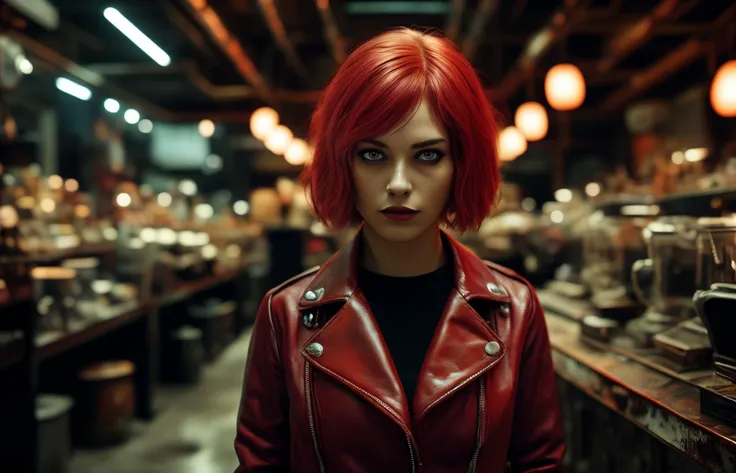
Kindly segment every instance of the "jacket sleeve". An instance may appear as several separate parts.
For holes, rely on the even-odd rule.
[[[269,293],[262,302],[258,311],[250,341],[245,369],[241,400],[238,415],[235,449],[239,464],[234,473],[266,473],[287,472],[289,468],[289,455],[288,398],[285,383],[285,375],[277,343],[277,328],[274,324],[271,303],[273,295]]]
[[[528,324],[524,341],[524,349],[520,370],[509,455],[512,473],[544,473],[561,472],[565,448],[564,434],[551,354],[551,349],[543,310],[532,287],[530,287],[530,301],[527,317]]]

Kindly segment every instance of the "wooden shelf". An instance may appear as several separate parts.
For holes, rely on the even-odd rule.
[[[142,304],[135,302],[108,308],[100,319],[92,321],[82,326],[76,327],[68,332],[46,333],[39,335],[36,340],[37,353],[40,360],[46,359],[62,353],[103,335],[149,314],[153,308],[153,304]]]
[[[212,276],[202,279],[181,284],[177,289],[170,293],[165,295],[159,296],[156,301],[158,307],[164,307],[172,305],[187,299],[190,295],[195,294],[227,282],[233,279],[242,272],[242,269],[229,271],[218,275]]]
[[[702,414],[700,408],[700,392],[698,386],[675,376],[670,376],[618,353],[587,344],[580,338],[580,323],[548,313],[547,322],[553,351],[552,356],[557,375],[661,441],[712,471],[731,471],[736,461],[736,430],[713,418]],[[701,380],[716,378],[711,373],[700,372]]]
[[[56,356],[123,326],[131,323],[142,317],[150,316],[155,309],[172,305],[186,300],[193,295],[232,280],[242,272],[242,268],[199,280],[185,283],[171,293],[153,300],[143,303],[128,303],[104,309],[102,317],[66,332],[48,333],[41,334],[36,340],[37,356],[41,360]],[[21,362],[23,355],[23,345],[22,340],[16,340],[0,347],[0,370]],[[23,293],[14,298],[14,302],[31,299],[30,288],[28,293]]]
[[[61,250],[56,250],[45,252],[32,253],[15,256],[4,256],[0,257],[0,264],[6,263],[10,264],[15,263],[46,264],[77,257],[88,256],[102,255],[114,252],[116,248],[116,244],[103,243],[105,244],[88,244],[73,248]]]

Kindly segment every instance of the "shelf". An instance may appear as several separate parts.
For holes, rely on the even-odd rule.
[[[100,319],[92,321],[66,332],[59,332],[45,333],[37,337],[36,342],[38,357],[42,360],[55,356],[101,336],[122,326],[131,323],[140,318],[149,314],[153,308],[153,304],[142,304],[133,302],[123,304],[100,311],[104,314]]]
[[[587,344],[581,339],[579,323],[548,313],[547,320],[555,370],[558,376],[582,390],[587,395],[621,415],[627,420],[681,453],[713,471],[731,471],[736,461],[736,429],[700,412],[700,391],[697,385],[674,376],[670,376],[620,354]],[[702,379],[714,379],[713,373],[701,373]]]
[[[232,280],[240,274],[243,269],[226,271],[221,274],[208,277],[200,280],[184,283],[172,292],[165,295],[159,296],[156,300],[158,307],[164,307],[172,305],[187,299],[190,295],[198,293]]]
[[[16,256],[0,256],[0,264],[26,263],[37,264],[46,264],[77,257],[102,255],[114,252],[116,248],[115,244],[104,243],[106,244],[87,244],[77,247],[68,249],[24,254]]]

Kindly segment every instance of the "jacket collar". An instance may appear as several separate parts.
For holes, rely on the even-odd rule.
[[[335,255],[320,269],[299,300],[299,309],[304,312],[315,311],[327,304],[344,301],[339,311],[312,335],[302,347],[301,353],[312,365],[345,385],[398,423],[410,437],[413,421],[405,395],[397,372],[368,303],[357,285],[357,274],[361,235],[360,230],[351,243]],[[483,262],[450,236],[443,232],[443,237],[451,250],[455,268],[455,289],[451,293],[420,372],[416,394],[413,403],[414,418],[419,419],[432,408],[495,365],[504,356],[506,348],[503,342],[486,322],[487,316],[480,316],[468,302],[477,298],[506,303],[510,302],[509,294],[497,277]],[[493,353],[486,353],[486,345],[495,341]]]
[[[359,267],[360,249],[362,237],[362,226],[353,239],[322,266],[301,296],[299,302],[299,309],[304,310],[334,302],[348,300],[357,288],[357,275]],[[460,295],[468,301],[476,298],[509,303],[510,298],[507,290],[492,271],[474,254],[443,230],[442,236],[452,254],[455,276],[455,286]]]

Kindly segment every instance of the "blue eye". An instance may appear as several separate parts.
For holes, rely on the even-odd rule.
[[[372,162],[380,161],[385,159],[385,155],[381,151],[373,149],[365,149],[367,150],[362,150],[357,153],[359,157],[365,161]]]
[[[428,162],[430,163],[439,161],[445,154],[440,151],[436,150],[425,150],[416,155],[416,159],[423,162]]]

